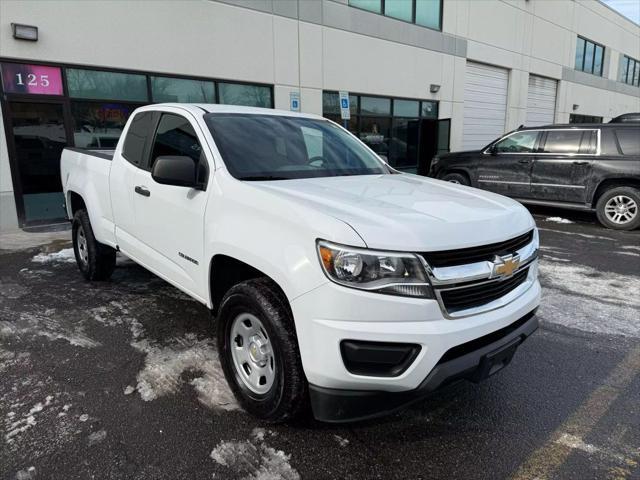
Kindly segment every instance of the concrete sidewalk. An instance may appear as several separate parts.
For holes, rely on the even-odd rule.
[[[70,226],[65,225],[64,228],[57,229],[53,231],[41,232],[32,232],[21,230],[14,230],[7,232],[0,232],[0,254],[12,251],[26,249],[48,244],[54,242],[58,243],[71,240],[71,231]]]

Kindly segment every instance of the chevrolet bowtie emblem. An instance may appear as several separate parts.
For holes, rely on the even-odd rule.
[[[512,275],[518,268],[520,264],[520,259],[518,255],[514,255],[500,256],[496,255],[493,260],[492,278],[499,277],[507,277]]]

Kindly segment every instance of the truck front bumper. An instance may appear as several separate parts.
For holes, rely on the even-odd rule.
[[[532,314],[540,303],[540,285],[534,275],[529,288],[508,304],[492,310],[466,317],[453,319],[445,317],[437,301],[394,296],[360,291],[328,282],[291,301],[304,372],[310,385],[312,405],[317,419],[336,422],[368,418],[390,412],[420,398],[444,383],[460,378],[482,378],[482,369],[478,368],[483,360],[489,374],[501,369],[499,359],[487,368],[483,356],[499,352],[501,347],[508,345],[514,350],[538,325]],[[368,345],[376,342],[406,346],[419,346],[419,350],[402,369],[389,370],[387,375],[368,374],[346,366],[343,347],[346,342]],[[497,331],[503,333],[500,338],[494,337]],[[454,357],[452,351],[465,353]]]
[[[518,346],[539,327],[534,310],[512,324],[497,331],[448,350],[441,359],[417,388],[409,391],[394,392],[338,389],[310,385],[310,397],[314,416],[320,421],[336,423],[364,420],[386,415],[402,409],[422,399],[431,392],[444,385],[463,379],[478,382],[487,378],[508,365]]]

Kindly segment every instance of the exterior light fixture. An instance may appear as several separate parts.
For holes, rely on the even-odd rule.
[[[574,111],[578,110],[579,106],[578,104],[573,104],[572,108],[573,108]]]
[[[38,41],[38,27],[34,26],[21,24],[11,23],[13,34],[13,38],[15,39],[31,41]]]
[[[430,92],[433,93],[437,93],[440,89],[441,86],[437,84],[431,84],[430,87]]]

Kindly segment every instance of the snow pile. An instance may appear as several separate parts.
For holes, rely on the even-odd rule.
[[[570,224],[574,223],[574,222],[564,218],[560,217],[547,217],[545,220],[549,222],[553,222],[561,224]]]
[[[80,324],[74,324],[71,322],[67,325],[62,324],[60,320],[60,315],[55,315],[55,309],[48,309],[41,313],[20,313],[19,317],[12,322],[4,321],[0,321],[0,337],[41,336],[53,341],[56,340],[63,340],[74,346],[86,348],[92,348],[101,344],[87,336],[84,331],[84,327]]]
[[[73,248],[67,248],[57,252],[47,253],[40,253],[32,258],[32,262],[45,264],[52,263],[75,263],[75,256]]]
[[[222,441],[212,450],[210,457],[217,463],[227,468],[235,474],[246,480],[300,480],[300,474],[290,466],[290,456],[263,443],[256,445],[247,440],[235,442],[228,442]]]
[[[585,331],[596,333],[616,334],[640,338],[640,324],[637,319],[640,308],[640,297],[633,292],[640,292],[640,278],[633,276],[600,271],[586,266],[559,262],[548,262],[543,259],[540,263],[540,274],[543,291],[539,315],[542,320],[551,323],[555,323]]]
[[[189,382],[198,394],[199,401],[211,409],[234,410],[239,408],[222,372],[216,349],[211,340],[198,339],[195,334],[188,334],[183,337],[175,340],[169,345],[162,346],[145,339],[134,341],[131,346],[147,355],[144,368],[137,376],[137,389],[142,399],[147,402],[168,394],[176,393],[183,383],[182,376],[184,372],[195,372],[200,375]]]

